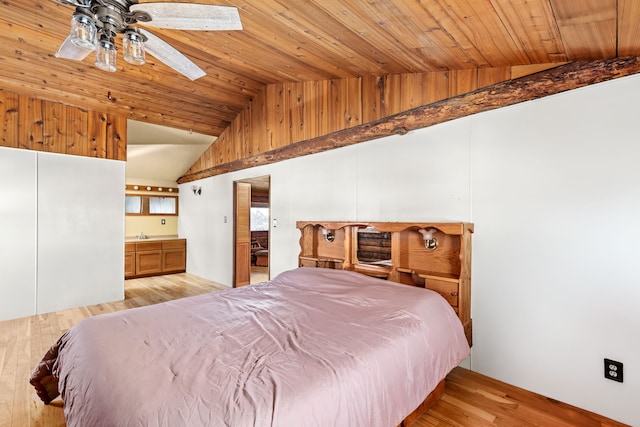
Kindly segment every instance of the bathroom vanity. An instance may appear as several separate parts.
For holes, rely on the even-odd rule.
[[[158,239],[153,238],[145,240],[125,241],[125,279],[139,277],[159,275],[183,272],[186,270],[186,239],[174,238],[176,239]]]

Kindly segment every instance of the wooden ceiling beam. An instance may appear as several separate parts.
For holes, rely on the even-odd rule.
[[[378,120],[266,152],[213,167],[181,177],[177,183],[184,183],[217,175],[272,163],[338,148],[393,135],[403,135],[412,130],[429,127],[441,123],[483,112],[488,111],[618,78],[640,73],[640,57],[628,57],[603,60],[573,62],[531,75],[503,82],[454,97],[419,107]]]

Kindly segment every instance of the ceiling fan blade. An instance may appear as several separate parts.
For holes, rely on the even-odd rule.
[[[150,54],[168,66],[187,77],[192,81],[204,76],[207,73],[199,67],[184,55],[169,44],[148,31],[140,28],[140,32],[148,38],[145,44],[145,51]]]
[[[92,51],[91,49],[86,49],[78,46],[73,43],[69,35],[64,41],[58,50],[55,55],[58,58],[63,58],[80,61],[87,57]]]
[[[161,28],[166,28],[182,30],[242,30],[242,25],[238,11],[236,7],[204,4],[168,2],[152,2],[150,3],[135,4],[130,7],[130,11],[135,12],[144,12],[151,16],[151,22],[139,22],[146,25]]]
[[[60,3],[78,7],[85,7],[88,5],[89,1],[87,0],[56,0]]]

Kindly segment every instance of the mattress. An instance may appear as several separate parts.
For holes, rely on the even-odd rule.
[[[69,427],[92,426],[347,426],[386,427],[398,425],[457,364],[469,355],[469,348],[460,322],[450,305],[438,294],[429,290],[394,283],[347,271],[303,267],[285,272],[268,282],[87,318],[69,329],[47,353],[32,375],[31,381],[42,400],[47,403],[60,395],[64,403],[65,418]]]

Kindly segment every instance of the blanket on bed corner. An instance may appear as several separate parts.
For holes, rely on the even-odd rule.
[[[30,383],[35,389],[39,398],[47,405],[59,395],[58,386],[58,380],[53,374],[53,366],[58,356],[59,343],[62,341],[58,340],[47,352],[37,366],[31,376]]]

